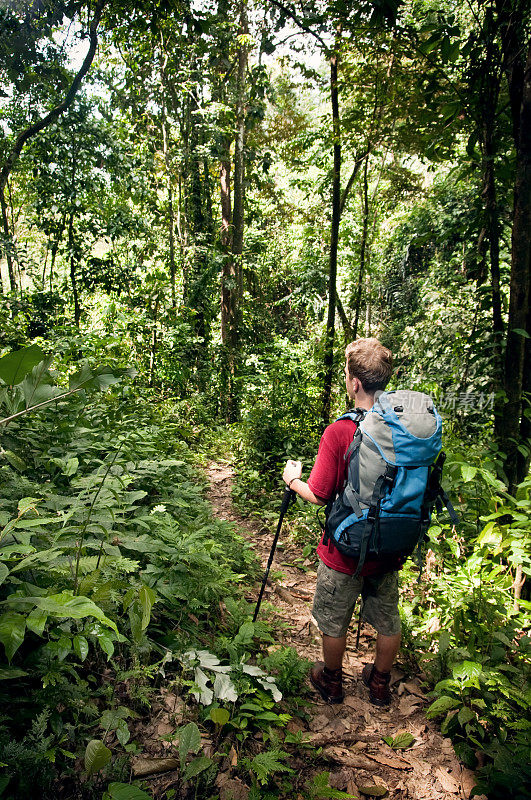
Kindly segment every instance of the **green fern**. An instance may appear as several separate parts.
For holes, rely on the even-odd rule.
[[[283,750],[274,749],[264,751],[255,756],[250,763],[250,769],[255,774],[257,779],[261,785],[267,784],[272,776],[277,773],[289,773],[293,775],[294,771],[280,760],[285,759],[290,755]]]

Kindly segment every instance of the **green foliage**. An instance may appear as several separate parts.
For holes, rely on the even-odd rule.
[[[253,759],[246,759],[246,765],[261,786],[267,785],[274,776],[280,774],[292,774],[295,772],[284,763],[285,759],[289,757],[289,753],[276,749],[272,749],[258,753]]]
[[[96,774],[109,763],[114,750],[129,746],[128,719],[135,711],[113,701],[100,687],[103,706],[98,713],[91,698],[94,670],[99,671],[105,663],[117,680],[128,676],[131,695],[147,699],[141,684],[148,686],[172,660],[172,653],[194,643],[211,624],[219,624],[219,601],[238,596],[241,581],[256,568],[251,551],[227,524],[212,521],[199,476],[189,464],[188,447],[181,441],[179,423],[164,412],[125,399],[121,387],[89,400],[84,388],[95,373],[82,370],[70,385],[83,384],[84,390],[71,396],[58,417],[54,404],[14,419],[5,430],[4,444],[14,456],[0,467],[5,492],[0,505],[0,590],[3,611],[0,617],[0,641],[6,656],[0,672],[2,701],[10,711],[0,745],[14,787],[23,785],[26,773],[44,787],[86,741],[91,740],[85,754],[87,773]],[[33,716],[52,708],[51,731],[41,737],[46,746],[41,757],[28,730]],[[187,780],[206,770],[212,763],[199,759],[187,766]],[[217,694],[224,698],[231,687],[217,683]],[[108,748],[107,735],[115,735],[118,744]],[[32,761],[31,769],[18,771],[18,764]],[[140,653],[146,667],[135,668]],[[95,724],[105,733],[99,740]]]
[[[151,795],[140,789],[135,785],[116,782],[112,782],[108,787],[103,796],[103,800],[151,800]]]
[[[293,647],[281,647],[272,651],[261,661],[261,665],[275,676],[275,681],[281,692],[285,695],[295,695],[300,693],[305,683],[311,664],[307,658],[302,658]]]
[[[313,800],[347,800],[350,798],[357,800],[358,796],[347,793],[336,789],[329,785],[330,775],[329,771],[315,774],[311,781],[306,784],[307,796]]]
[[[531,641],[524,631],[529,630],[531,607],[525,600],[515,605],[513,571],[518,564],[527,576],[531,571],[529,541],[529,478],[520,486],[515,500],[504,492],[504,487],[489,467],[485,456],[477,463],[465,462],[459,453],[449,457],[448,477],[462,499],[462,529],[453,533],[441,518],[430,528],[430,546],[436,554],[437,565],[427,585],[416,590],[414,599],[406,604],[406,628],[425,670],[434,682],[433,701],[428,710],[428,716],[440,719],[442,732],[452,738],[458,756],[471,768],[477,767],[476,751],[482,751],[488,764],[478,771],[479,786],[496,798],[509,788],[516,796],[524,796],[531,776],[520,767],[525,755],[529,731],[526,719],[530,712],[531,660]]]

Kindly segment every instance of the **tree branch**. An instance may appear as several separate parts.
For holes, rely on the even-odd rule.
[[[354,165],[354,167],[347,183],[343,191],[340,202],[340,215],[342,214],[345,205],[354,182],[356,178],[360,168],[369,152],[369,148],[367,148],[360,157],[358,157]]]
[[[75,77],[63,101],[56,106],[46,115],[19,133],[13,146],[5,161],[0,174],[0,190],[5,187],[10,173],[15,163],[19,157],[26,142],[47,127],[65,111],[72,103],[83,79],[89,70],[95,55],[97,44],[97,30],[106,0],[98,0],[89,29],[89,38],[90,42],[89,49],[81,67]]]
[[[278,0],[271,0],[272,4],[278,8],[287,16],[291,19],[304,31],[311,35],[318,41],[325,52],[329,52],[330,48],[318,34],[302,22],[293,11]]]

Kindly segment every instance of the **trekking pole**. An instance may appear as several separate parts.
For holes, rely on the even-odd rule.
[[[273,559],[279,536],[284,516],[289,506],[291,500],[295,498],[296,493],[286,485],[281,505],[279,519],[274,539],[272,545],[260,591],[253,618],[253,623],[256,622],[266,584]]]

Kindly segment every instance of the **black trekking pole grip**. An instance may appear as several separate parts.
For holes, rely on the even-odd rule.
[[[274,539],[272,545],[266,568],[260,591],[253,617],[253,623],[256,622],[262,599],[273,559],[281,528],[284,516],[289,506],[291,500],[295,498],[295,492],[286,485],[280,509],[279,519]]]

